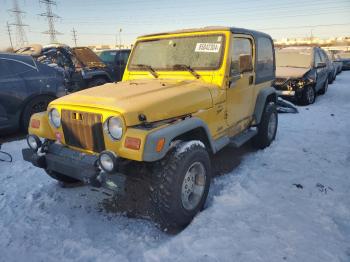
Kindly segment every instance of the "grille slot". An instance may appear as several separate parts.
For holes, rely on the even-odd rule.
[[[64,134],[66,144],[72,146],[88,150],[95,152],[102,152],[105,148],[103,133],[102,120],[102,116],[99,114],[90,113],[67,110],[62,110],[61,114],[62,116],[62,126]]]

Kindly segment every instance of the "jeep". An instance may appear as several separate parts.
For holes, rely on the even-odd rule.
[[[251,139],[258,148],[266,148],[275,139],[278,122],[276,107],[276,94],[272,84],[275,77],[275,65],[273,41],[269,35],[259,32],[239,28],[221,27],[208,27],[198,29],[184,30],[143,36],[138,38],[134,46],[125,71],[122,82],[109,84],[85,90],[57,99],[50,103],[46,112],[36,114],[32,116],[27,139],[29,147],[22,150],[23,158],[46,171],[48,175],[57,180],[67,183],[82,181],[95,187],[102,187],[117,191],[123,191],[126,177],[125,166],[131,163],[143,163],[152,169],[150,180],[150,199],[155,211],[154,218],[163,229],[180,228],[186,226],[204,206],[209,189],[211,178],[211,156],[230,144],[238,148]]]

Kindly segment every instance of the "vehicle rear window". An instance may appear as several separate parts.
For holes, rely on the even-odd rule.
[[[100,53],[99,56],[103,62],[109,63],[113,63],[116,55],[118,53],[115,51],[104,51]]]
[[[273,45],[271,39],[270,39],[266,37],[259,37],[257,43],[257,55],[256,76],[256,84],[261,83],[267,81],[273,80],[275,76],[274,56],[273,49]]]

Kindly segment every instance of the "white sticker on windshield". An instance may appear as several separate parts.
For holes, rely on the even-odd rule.
[[[221,43],[197,43],[196,45],[195,52],[211,52],[215,53],[219,52],[221,45]]]

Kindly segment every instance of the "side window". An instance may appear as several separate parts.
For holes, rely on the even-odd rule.
[[[31,71],[35,70],[32,66],[20,61],[14,61],[12,64],[12,68],[11,68],[14,73],[17,74],[23,74],[28,72]]]
[[[256,84],[274,79],[275,76],[274,57],[272,41],[268,38],[264,37],[259,37],[257,43],[257,55],[256,76]]]
[[[13,76],[13,74],[10,70],[11,66],[12,68],[12,63],[6,60],[0,59],[0,78],[3,79],[7,78],[8,77]]]
[[[240,55],[251,55],[252,57],[252,43],[250,39],[246,38],[240,38],[236,37],[238,38],[233,38],[233,49],[231,59],[231,68],[230,73],[231,75],[235,75],[240,74],[239,61]]]
[[[320,52],[322,62],[324,62],[328,63],[328,58],[325,52],[320,50],[319,52]]]
[[[322,62],[320,55],[318,51],[315,52],[314,65],[317,66],[317,64]]]

